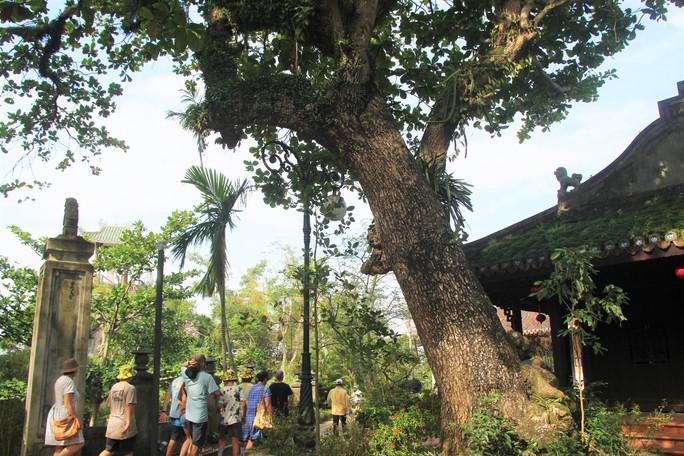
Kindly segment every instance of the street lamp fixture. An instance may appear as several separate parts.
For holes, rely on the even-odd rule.
[[[332,198],[337,202],[333,205],[331,213],[335,218],[331,217],[324,213],[329,219],[340,219],[340,208],[344,201],[338,193],[344,183],[344,174],[330,169],[324,164],[317,162],[311,155],[300,153],[281,141],[268,141],[261,149],[261,157],[265,166],[271,173],[279,175],[283,173],[295,173],[302,187],[300,200],[303,206],[303,240],[304,244],[303,287],[303,347],[300,378],[301,383],[300,398],[298,409],[298,431],[294,438],[300,446],[311,447],[315,444],[313,436],[314,414],[312,388],[312,375],[310,346],[310,302],[309,276],[311,227],[310,220],[312,191],[316,182],[325,182],[332,187],[333,194],[325,204],[331,203]],[[274,148],[268,146],[276,146],[282,151],[278,153]]]

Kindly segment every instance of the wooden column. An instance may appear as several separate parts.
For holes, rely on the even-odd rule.
[[[519,303],[515,302],[511,304],[512,313],[511,316],[511,326],[513,330],[518,332],[522,334],[523,332],[522,315]]]
[[[559,336],[558,332],[564,328],[564,313],[559,310],[557,305],[549,304],[549,314],[550,320],[552,345],[554,364],[554,372],[559,381],[560,387],[568,387],[571,383],[571,369],[570,348],[568,338]]]

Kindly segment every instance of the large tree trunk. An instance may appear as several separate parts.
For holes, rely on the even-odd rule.
[[[378,96],[367,105],[366,111],[356,118],[342,111],[336,113],[336,125],[329,130],[330,138],[348,161],[355,178],[359,181],[368,199],[382,243],[383,251],[390,262],[406,300],[437,382],[442,400],[442,424],[445,454],[457,454],[463,443],[457,424],[466,424],[482,395],[494,391],[502,394],[501,408],[504,414],[515,419],[523,415],[528,401],[520,371],[519,359],[507,339],[492,305],[474,274],[468,267],[462,248],[452,239],[439,202],[386,112],[383,100]]]

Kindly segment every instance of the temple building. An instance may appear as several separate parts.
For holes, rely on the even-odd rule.
[[[571,381],[569,341],[556,335],[563,325],[564,314],[556,302],[540,302],[529,296],[536,281],[546,279],[552,270],[550,255],[558,247],[586,247],[596,253],[595,266],[599,271],[595,279],[600,291],[606,283],[623,287],[631,301],[624,311],[627,320],[620,325],[601,325],[596,332],[607,351],[599,356],[588,350],[583,351],[586,382],[605,382],[604,397],[609,400],[638,404],[644,410],[652,410],[664,401],[673,411],[684,412],[684,286],[684,81],[677,83],[678,95],[658,103],[660,116],[637,135],[625,151],[608,166],[586,181],[559,168],[555,173],[561,185],[557,205],[465,246],[468,259],[495,306],[504,311],[512,328],[522,332],[531,329],[523,327],[522,310],[548,316],[550,321],[554,369],[562,384],[569,385]]]

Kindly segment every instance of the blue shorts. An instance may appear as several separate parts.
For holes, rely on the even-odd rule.
[[[185,422],[185,417],[183,416],[180,418],[171,418],[170,422],[172,426],[177,427],[182,427],[184,422]]]

